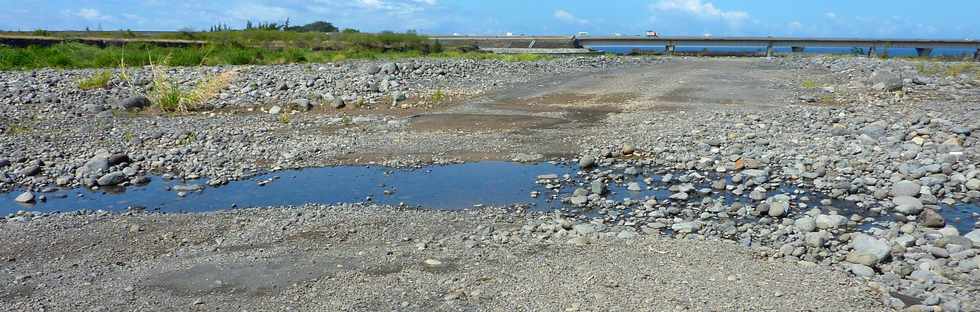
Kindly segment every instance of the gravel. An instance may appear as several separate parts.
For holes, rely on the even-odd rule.
[[[408,60],[391,66],[381,62],[227,68],[186,68],[170,70],[189,86],[200,76],[230,70],[242,71],[228,90],[209,106],[220,109],[174,117],[137,112],[135,117],[106,109],[132,92],[126,88],[79,92],[71,84],[92,71],[3,72],[0,81],[3,129],[0,160],[0,188],[37,191],[56,183],[63,186],[98,185],[104,177],[121,171],[125,177],[165,175],[176,178],[205,177],[212,186],[267,170],[348,163],[402,166],[476,159],[548,158],[579,166],[580,172],[559,179],[563,186],[582,190],[558,200],[572,204],[559,211],[560,220],[525,223],[503,234],[490,222],[472,222],[458,230],[460,248],[447,255],[425,254],[398,263],[420,263],[435,258],[446,268],[472,266],[492,280],[503,279],[498,268],[467,261],[470,250],[500,244],[488,257],[519,268],[528,263],[514,260],[544,256],[552,264],[547,286],[493,288],[492,302],[528,295],[523,289],[554,290],[556,275],[571,279],[556,290],[586,307],[640,304],[643,299],[581,295],[561,287],[603,285],[587,278],[594,272],[609,272],[608,286],[618,296],[650,285],[638,281],[640,267],[676,268],[642,260],[621,261],[623,254],[649,260],[643,246],[602,238],[666,239],[666,254],[693,252],[674,261],[723,261],[729,255],[711,252],[720,246],[753,253],[745,265],[768,261],[796,264],[789,270],[818,269],[823,283],[859,283],[872,289],[873,307],[848,305],[812,306],[810,299],[782,299],[812,294],[783,287],[751,289],[749,297],[719,297],[729,303],[759,304],[758,309],[871,310],[881,307],[977,311],[977,230],[962,228],[963,219],[975,221],[977,217],[956,207],[980,200],[979,86],[973,77],[924,76],[911,61],[852,58],[720,59],[583,57],[517,64],[482,61]],[[244,225],[207,214],[145,217],[149,226],[173,218],[214,222],[213,227],[236,232],[224,238],[254,247],[268,239],[295,250],[287,238],[301,229],[348,244],[342,237],[363,237],[350,243],[375,253],[405,237],[378,238],[377,226],[347,218],[350,229],[333,225],[305,227],[289,209],[259,211]],[[160,264],[177,271],[203,262],[183,255],[207,256],[217,236],[182,241],[182,226],[158,225],[153,235],[170,235],[158,254],[147,254],[151,247],[128,247],[123,259],[135,259],[135,273],[120,273],[114,282],[149,291],[169,306],[186,303],[165,292],[185,286],[172,283],[152,287],[135,283],[160,273]],[[40,214],[25,211],[10,215],[0,226],[28,231],[33,225],[41,235],[13,234],[14,242],[4,247],[21,252],[52,246],[53,242],[85,242],[50,229],[82,224],[109,229],[124,216]],[[403,286],[409,298],[441,298],[429,306],[388,292],[382,301],[364,299],[363,310],[392,310],[404,300],[417,311],[481,297],[471,293],[484,282],[459,276],[438,283]],[[541,127],[466,128],[472,125],[427,129],[412,128],[414,116],[434,112],[557,118],[568,123]],[[710,283],[699,277],[639,279],[695,291],[723,286],[727,273]],[[336,289],[330,297],[363,298],[352,290],[336,286],[370,273],[348,273],[341,278],[309,281],[319,289]],[[657,176],[669,199],[626,198],[616,190],[641,188]],[[682,299],[680,309],[728,310],[743,307]],[[426,100],[436,89],[471,101],[436,106]],[[393,231],[440,231],[441,223],[384,228]],[[192,291],[187,302],[224,302],[220,295]],[[26,254],[16,264],[18,273],[45,265]],[[542,240],[556,247],[557,256],[532,250]],[[728,202],[711,197],[722,192],[744,196],[744,201]],[[801,89],[801,77],[827,83],[826,87]],[[319,292],[299,285],[288,290],[302,298]],[[262,113],[277,105],[289,122]],[[51,250],[35,259],[57,259],[62,251]],[[437,238],[404,246],[437,246]],[[841,287],[832,287],[830,298],[843,299]],[[166,264],[159,254],[167,254],[183,262]],[[514,306],[491,303],[488,309],[512,310]],[[36,310],[35,302],[22,302],[20,310]],[[307,99],[312,109],[286,103]],[[738,275],[735,280],[758,280],[761,275]],[[775,274],[762,276],[804,280],[800,276]],[[843,281],[832,275],[844,272],[857,277]],[[312,301],[341,311],[352,307]],[[94,251],[89,257],[112,259],[111,255]],[[29,282],[51,278],[31,272]],[[277,302],[264,307],[281,309],[291,303]],[[347,104],[340,112],[333,107],[338,98]],[[381,275],[378,285],[394,282]],[[370,286],[364,296],[381,291]],[[403,215],[378,212],[386,218]],[[61,268],[79,261],[65,260]],[[509,105],[489,106],[496,100]],[[443,247],[425,247],[428,253]]]

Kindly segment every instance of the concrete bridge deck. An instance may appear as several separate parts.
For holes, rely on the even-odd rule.
[[[975,59],[980,60],[980,40],[911,39],[820,38],[772,37],[715,37],[693,36],[652,37],[632,36],[584,36],[580,37],[570,36],[565,37],[559,36],[434,36],[429,38],[447,46],[475,46],[481,48],[507,48],[511,49],[524,48],[588,48],[593,50],[597,47],[644,47],[657,46],[664,47],[667,54],[671,54],[678,47],[688,46],[703,47],[755,47],[766,48],[767,55],[772,56],[776,47],[789,47],[794,52],[802,52],[809,47],[866,48],[870,56],[882,49],[893,48],[914,48],[920,56],[929,56],[934,49],[954,48],[959,49],[974,49]]]

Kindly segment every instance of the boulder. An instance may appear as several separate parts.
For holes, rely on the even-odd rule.
[[[19,203],[33,203],[35,200],[35,195],[31,192],[25,192],[15,197],[15,201]]]
[[[794,226],[801,232],[806,233],[813,232],[817,227],[815,220],[809,216],[805,216],[801,218],[794,221]]]
[[[680,223],[676,223],[671,226],[672,230],[678,233],[690,233],[697,232],[700,228],[700,223],[696,222],[682,222]]]
[[[857,233],[852,236],[852,244],[853,248],[846,258],[847,262],[865,265],[870,267],[883,262],[889,258],[890,254],[890,248],[887,241],[875,238],[866,234]]]
[[[921,188],[921,184],[912,181],[904,180],[894,184],[892,188],[894,196],[915,196],[919,195]]]
[[[109,173],[99,178],[96,182],[101,186],[111,186],[120,184],[128,180],[128,179],[124,173],[119,171]]]
[[[790,201],[790,197],[784,194],[780,194],[769,198],[767,201],[769,205],[768,215],[772,217],[781,217],[785,215],[789,210]]]
[[[344,99],[341,97],[335,97],[332,102],[331,105],[334,109],[339,109],[344,108],[346,104]]]
[[[817,228],[822,229],[832,229],[840,227],[845,224],[849,220],[845,217],[840,215],[825,215],[821,214],[816,217],[815,222]]]
[[[963,236],[963,237],[972,241],[974,247],[979,248],[980,248],[980,230],[974,230]]]
[[[312,109],[313,107],[312,103],[309,100],[305,99],[295,99],[290,102],[291,106],[301,111],[308,111]]]
[[[122,100],[117,103],[116,106],[117,108],[129,110],[135,109],[139,109],[147,107],[151,105],[151,101],[146,97],[141,95],[132,96]]]
[[[874,90],[878,91],[893,92],[902,90],[904,83],[900,75],[890,71],[880,70],[882,71],[877,71],[870,77],[869,82]]]
[[[942,215],[932,209],[925,209],[919,216],[920,223],[927,227],[934,228],[941,228],[945,226],[946,222]]]
[[[919,199],[909,196],[898,196],[893,198],[892,202],[896,205],[895,210],[896,211],[906,215],[913,215],[917,214],[921,212],[923,208],[923,204]]]

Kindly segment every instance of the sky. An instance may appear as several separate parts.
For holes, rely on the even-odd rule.
[[[95,30],[166,30],[191,29],[202,30],[221,23],[240,29],[247,20],[273,22],[288,19],[294,25],[320,20],[331,22],[343,28],[355,28],[364,31],[399,31],[414,30],[426,34],[500,35],[505,33],[567,35],[584,32],[596,35],[636,35],[651,30],[667,35],[816,36],[821,37],[921,38],[980,39],[980,0],[944,0],[935,2],[918,0],[830,0],[814,1],[792,0],[605,0],[311,0],[0,0],[0,30],[79,30],[87,28]]]

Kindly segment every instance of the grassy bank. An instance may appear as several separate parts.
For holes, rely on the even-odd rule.
[[[268,48],[216,43],[201,47],[190,47],[170,48],[141,44],[103,48],[75,43],[68,43],[44,47],[35,46],[23,48],[0,47],[0,70],[16,70],[46,68],[103,68],[116,67],[123,63],[129,66],[143,66],[158,63],[166,59],[169,66],[230,65],[256,65],[335,62],[356,59],[396,59],[417,57],[488,59],[496,59],[506,61],[534,61],[550,58],[546,56],[525,54],[513,55],[501,55],[473,52],[439,51],[411,48],[397,49],[369,48],[357,46],[344,48],[339,50],[323,50],[305,47]]]

